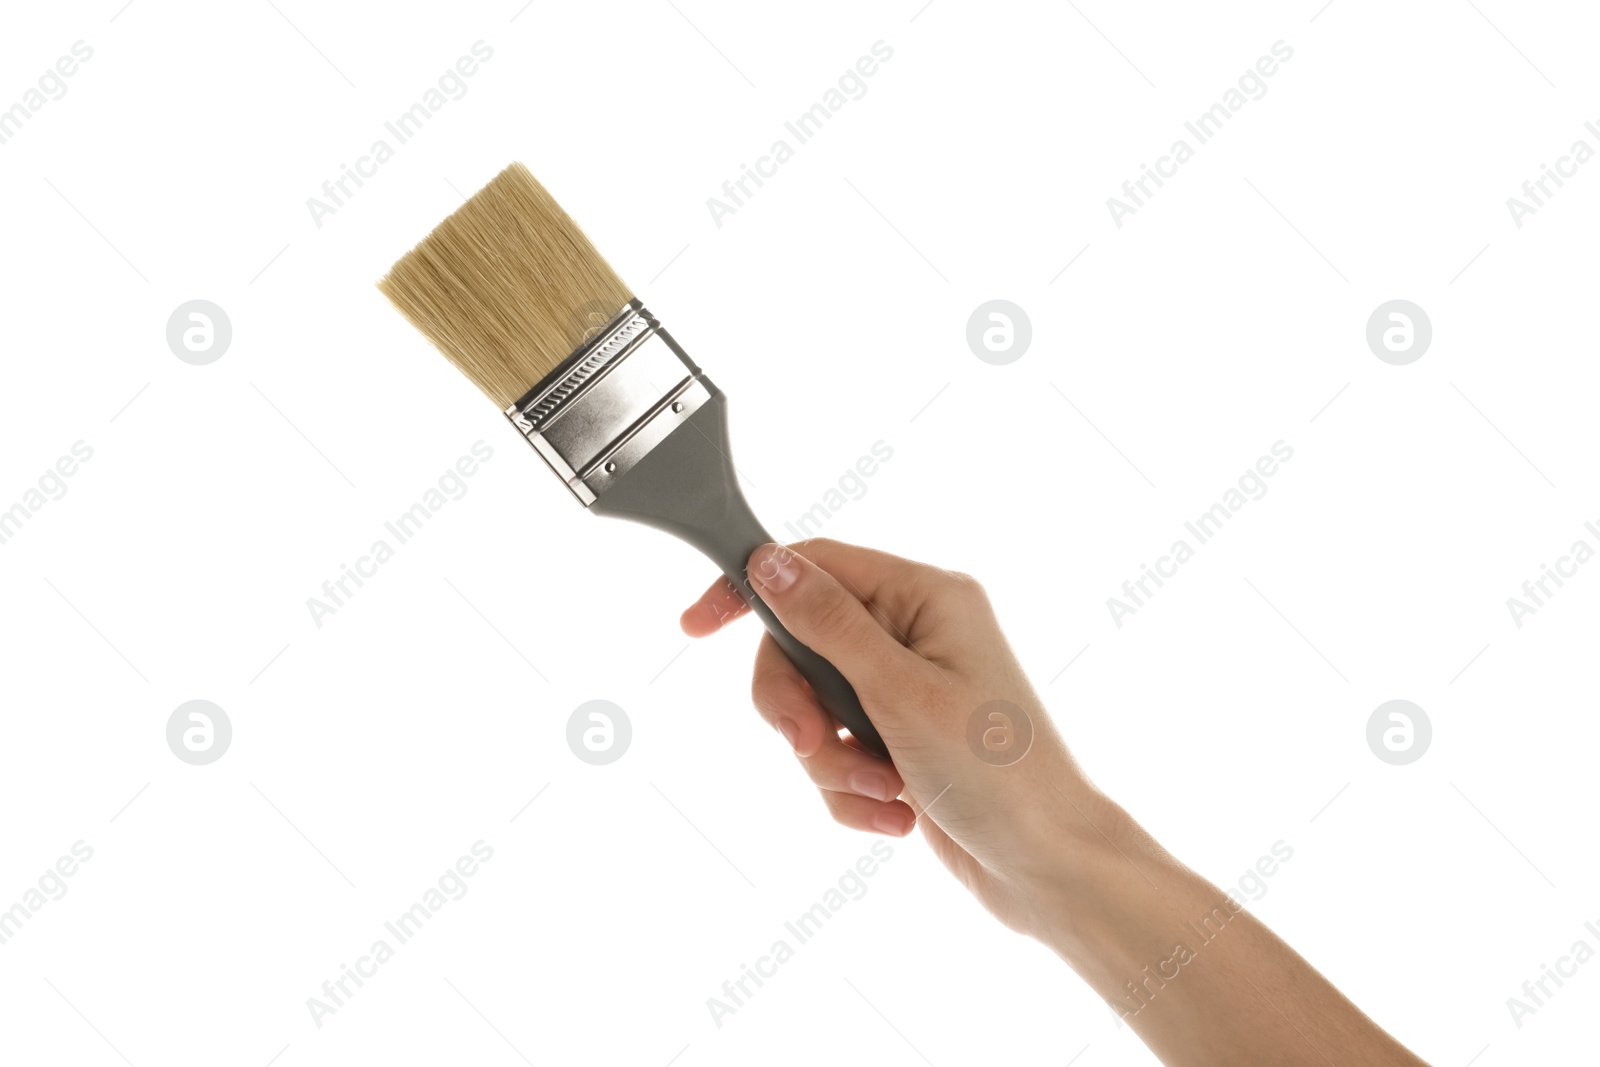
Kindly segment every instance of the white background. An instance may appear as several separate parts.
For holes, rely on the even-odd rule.
[[[390,309],[371,283],[438,221],[510,160],[526,161],[729,397],[750,499],[775,532],[814,504],[880,439],[894,455],[823,532],[978,574],[1065,734],[1095,779],[1190,865],[1227,887],[1281,839],[1294,851],[1251,907],[1382,1024],[1436,1065],[1575,1062],[1593,1043],[1600,963],[1588,965],[1518,1029],[1505,1002],[1600,920],[1592,828],[1597,564],[1584,569],[1519,630],[1505,603],[1600,518],[1593,482],[1596,161],[1518,229],[1505,202],[1600,119],[1593,13],[1583,5],[1349,0],[1211,5],[721,2],[364,4],[103,0],[11,10],[0,43],[0,107],[10,107],[78,39],[95,54],[1,151],[5,381],[0,397],[0,508],[12,506],[79,439],[95,454],[0,552],[5,691],[0,908],[11,906],[79,839],[95,854],[0,952],[0,1059],[58,1064],[623,1063],[1144,1064],[1151,1056],[1055,956],[993,923],[912,837],[817,938],[719,1029],[705,1005],[866,852],[873,839],[838,828],[747,697],[754,624],[687,647],[675,619],[713,575],[689,549],[642,528],[587,516],[483,398]],[[1142,611],[1115,627],[1105,604],[1280,439],[1295,457]],[[480,838],[495,854],[429,925],[319,1029],[305,1005]],[[448,507],[319,629],[305,605],[480,439],[495,453]],[[1281,39],[1295,51],[1254,99],[1121,229],[1105,203]],[[881,39],[894,57],[720,229],[705,205]],[[320,229],[305,206],[480,39],[494,57]],[[627,709],[633,747],[610,767],[581,764],[564,743],[568,714],[597,697]],[[996,297],[1028,310],[1033,345],[1009,367],[980,363],[963,337],[971,310]],[[189,767],[166,748],[167,716],[196,697],[225,708],[235,736],[218,763]],[[1380,363],[1363,338],[1373,308],[1400,297],[1427,310],[1435,339],[1411,366]],[[1364,740],[1368,715],[1394,697],[1428,711],[1433,746],[1410,767],[1380,763]],[[227,310],[233,345],[209,367],[180,363],[164,340],[172,309],[200,297]]]

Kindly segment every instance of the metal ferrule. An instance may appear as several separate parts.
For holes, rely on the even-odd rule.
[[[701,372],[636,298],[525,396],[504,413],[585,507],[591,504],[635,464],[711,397],[713,386],[702,378]]]

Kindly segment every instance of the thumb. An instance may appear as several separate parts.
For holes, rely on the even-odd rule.
[[[757,548],[749,558],[747,574],[751,583],[774,614],[796,639],[834,664],[866,700],[870,693],[889,694],[912,666],[913,654],[883,627],[854,592],[840,583],[834,576],[786,545],[768,544]]]

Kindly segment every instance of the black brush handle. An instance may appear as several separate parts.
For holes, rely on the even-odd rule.
[[[725,573],[811,687],[822,705],[868,749],[887,758],[887,749],[850,683],[831,663],[790,634],[752,587],[747,572],[747,560],[756,547],[774,540],[755,517],[738,486],[738,476],[731,459],[724,393],[702,378],[712,395],[682,423],[615,481],[589,506],[592,512],[641,522],[669,532],[700,550]]]

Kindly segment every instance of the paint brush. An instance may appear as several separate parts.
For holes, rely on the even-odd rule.
[[[729,442],[726,398],[642,304],[555,200],[521,164],[511,164],[396,263],[378,286],[407,318],[491,400],[582,504],[594,513],[634,520],[671,533],[700,550],[723,571],[809,684],[820,702],[863,746],[883,756],[888,752],[850,684],[834,666],[788,633],[753,588],[745,567],[754,548],[774,540],[754,516],[738,485]]]

